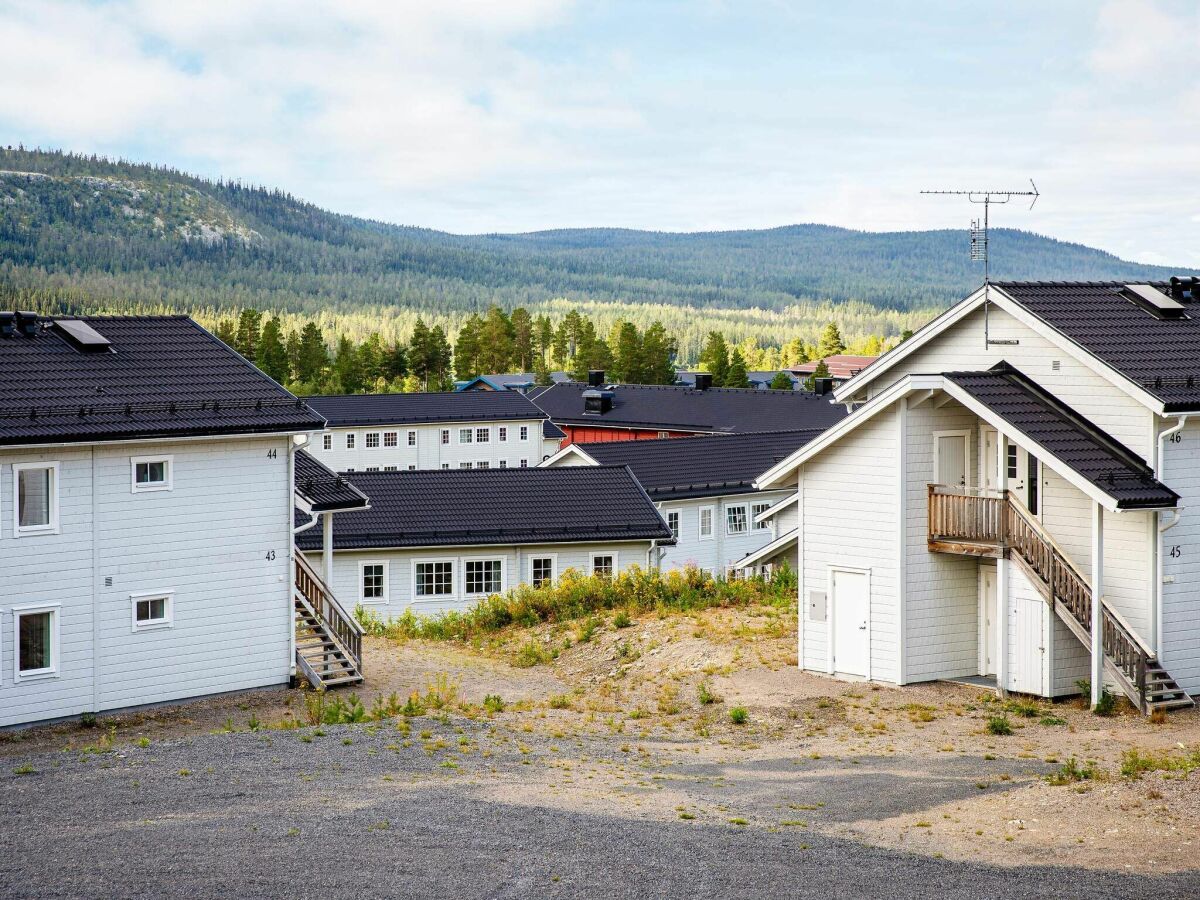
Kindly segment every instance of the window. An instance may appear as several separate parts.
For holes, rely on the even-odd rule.
[[[383,444],[385,448],[394,448],[398,446],[398,432],[392,431],[384,432],[383,439]]]
[[[524,468],[528,467],[528,459],[522,458],[519,462],[519,467]]]
[[[414,430],[409,430],[407,433],[407,447],[417,447],[418,443],[418,432]]]
[[[54,463],[14,464],[14,534],[19,537],[25,535],[58,533],[58,475],[59,463]]]
[[[508,461],[501,459],[498,464],[499,468],[503,469],[507,468],[507,462]]]
[[[726,508],[727,528],[727,534],[732,535],[746,533],[748,524],[747,521],[747,509],[745,505],[731,506]]]
[[[475,428],[475,443],[486,443],[490,441],[490,429],[486,427]]]
[[[473,463],[469,462],[459,462],[459,469],[473,469]]]
[[[459,428],[458,439],[459,444],[468,444],[473,443],[474,435],[473,429],[469,428]]]
[[[490,463],[487,461],[480,461],[476,463],[476,469],[486,469],[490,468]]]
[[[378,449],[380,446],[380,432],[368,432],[365,436],[365,447],[368,449]]]
[[[616,568],[616,555],[611,553],[605,553],[603,554],[592,554],[591,559],[591,570],[593,575],[606,578],[610,578],[614,575]]]
[[[407,466],[408,470],[409,471],[413,471],[417,470],[417,466],[415,464],[411,464]]]
[[[498,429],[498,440],[501,442],[507,442],[508,438],[508,428],[505,426],[499,426]]]
[[[1006,448],[1007,477],[1014,480],[1018,478],[1018,447],[1014,444],[1009,443]]]
[[[552,584],[556,576],[556,558],[552,556],[531,557],[530,564],[530,584],[535,587],[547,584]]]
[[[15,663],[16,677],[19,679],[57,674],[58,667],[58,607],[26,607],[13,609],[17,648]]]
[[[384,561],[363,561],[359,563],[360,579],[360,601],[364,603],[388,603],[388,564]]]
[[[443,470],[447,470],[451,467],[449,463],[443,463],[442,462],[441,467]]]
[[[658,431],[657,436],[660,439],[670,438],[670,433],[666,431]]]
[[[442,445],[446,445],[450,444],[450,429],[442,429],[440,435],[440,441]]]
[[[168,491],[172,489],[172,456],[162,457],[131,457],[132,492],[139,492]]]
[[[529,426],[521,425],[519,431],[519,440],[524,441],[528,440],[529,436]]]
[[[352,432],[348,432],[345,436],[345,449],[355,449],[356,443],[356,434]]]
[[[714,507],[703,507],[699,509],[698,520],[698,530],[700,539],[711,539],[713,536]]]
[[[151,594],[135,594],[130,596],[132,621],[132,632],[172,627],[173,619],[173,595],[169,591]]]
[[[365,472],[376,472],[380,471],[380,466],[369,466],[365,468]]]
[[[324,450],[328,451],[332,449],[332,442],[333,436],[330,434],[324,434],[322,440],[322,446]]]
[[[453,561],[433,561],[431,562],[417,562],[414,567],[414,596],[418,598],[441,597],[453,594]]]
[[[770,521],[765,521],[759,522],[757,518],[771,508],[772,504],[767,502],[754,503],[751,507],[752,517],[754,520],[753,526],[753,530],[770,530]]]
[[[384,466],[382,471],[389,472],[393,472],[398,470],[397,466],[391,465],[393,466]]]
[[[484,560],[465,560],[464,567],[465,593],[469,595],[489,595],[498,593],[503,590],[503,561],[499,559],[488,559]]]
[[[673,536],[678,539],[680,535],[681,512],[677,510],[667,511],[666,518],[667,524]]]

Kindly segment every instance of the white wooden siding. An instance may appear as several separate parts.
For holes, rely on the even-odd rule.
[[[470,462],[473,467],[484,461],[491,468],[499,468],[502,461],[510,468],[518,468],[524,459],[528,467],[534,467],[558,448],[555,442],[549,450],[543,436],[541,419],[498,422],[490,421],[359,427],[334,427],[315,437],[306,449],[335,471],[363,470],[393,466],[402,471],[414,466],[419,469],[459,468],[461,463]],[[489,440],[484,443],[459,443],[459,428],[489,429]],[[380,447],[367,449],[366,445],[366,433],[380,433]],[[397,432],[397,447],[384,447],[384,432]],[[417,432],[417,447],[409,447],[406,440],[409,431]],[[346,433],[355,434],[355,448],[346,450]],[[331,450],[324,450],[324,433],[332,436]],[[442,429],[450,431],[449,444],[441,444]],[[521,426],[528,428],[526,441],[519,440]],[[500,427],[507,428],[507,440],[499,441]]]
[[[784,532],[776,524],[766,528],[756,529],[753,522],[753,507],[757,504],[775,504],[789,495],[791,491],[771,491],[663,502],[656,504],[665,521],[670,511],[680,512],[680,534],[675,547],[664,547],[663,571],[691,566],[700,568],[722,577],[728,568],[750,553],[761,548]],[[727,535],[726,510],[732,506],[745,506],[747,513],[747,531],[742,534]],[[712,507],[714,511],[714,536],[701,540],[699,536],[699,514],[702,507]]]
[[[1184,689],[1194,694],[1200,693],[1200,420],[1191,420],[1182,431],[1180,443],[1166,442],[1163,462],[1165,482],[1181,495],[1182,512],[1180,521],[1163,534],[1163,591],[1161,661]],[[1172,557],[1172,549],[1178,547],[1178,555]]]

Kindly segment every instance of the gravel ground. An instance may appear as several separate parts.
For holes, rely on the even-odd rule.
[[[631,746],[621,736],[591,735],[560,739],[521,730],[501,717],[496,721],[414,719],[407,735],[392,723],[214,735],[92,752],[36,753],[0,772],[0,895],[7,897],[204,897],[234,894],[244,897],[818,897],[1197,897],[1200,875],[1140,876],[1061,867],[996,867],[876,848],[824,832],[821,825],[865,816],[886,817],[956,799],[972,791],[979,761],[954,758],[910,772],[895,758],[741,761],[715,765],[666,742]],[[1008,774],[1016,785],[1040,772],[1037,761],[997,761],[995,772]]]

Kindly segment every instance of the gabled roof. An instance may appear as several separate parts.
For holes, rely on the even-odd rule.
[[[186,316],[88,316],[44,320],[34,336],[0,337],[0,445],[24,445],[51,442],[73,443],[154,438],[314,431],[324,427],[323,418]],[[71,322],[84,323],[111,343],[92,352],[82,352],[67,337]]]
[[[830,398],[806,392],[719,388],[699,390],[681,386],[649,385],[609,385],[602,389],[612,393],[612,409],[605,413],[585,413],[583,393],[590,387],[577,381],[548,387],[533,399],[559,425],[584,425],[707,433],[731,433],[792,430],[806,428],[826,428],[845,417],[845,409],[830,402]]]
[[[646,494],[627,467],[578,467],[564,468],[521,468],[478,470],[445,470],[353,473],[354,484],[372,500],[369,510],[340,513],[334,525],[335,550],[482,545],[497,545],[644,540],[671,543],[671,532]],[[310,529],[295,536],[300,549],[320,550],[321,535]]]
[[[1160,508],[1175,506],[1179,496],[1155,478],[1152,470],[1133,452],[1104,433],[1088,420],[1041,388],[1022,373],[1005,362],[985,372],[948,372],[944,377],[981,403],[1010,425],[1115,500],[1117,508]]]
[[[542,431],[543,435],[543,439],[550,440],[560,440],[565,437],[565,433],[547,417],[543,422],[543,426]]]
[[[304,501],[312,512],[330,512],[364,508],[369,505],[368,498],[344,477],[334,472],[306,451],[298,450],[295,455],[294,491]]]
[[[449,422],[471,422],[544,419],[546,415],[523,394],[511,391],[458,391],[442,392],[386,394],[369,394],[305,397],[306,402],[326,418],[330,426],[404,425]]]
[[[521,373],[485,374],[457,384],[456,391],[475,390],[517,390],[528,389],[536,385],[537,379],[537,373],[531,372]],[[552,383],[567,382],[571,380],[570,374],[563,371],[554,371],[549,373]]]
[[[878,358],[874,356],[836,354],[823,358],[832,378],[848,378],[857,374]],[[811,361],[792,367],[789,372],[806,375],[814,373],[820,361]]]
[[[803,430],[636,441],[622,441],[576,444],[571,446],[599,464],[628,466],[653,500],[681,499],[753,492],[756,477],[820,434],[822,429]]]
[[[790,370],[782,369],[778,370],[757,370],[747,372],[747,379],[754,389],[765,389],[777,375],[782,373],[788,377],[794,389],[799,387],[801,380],[794,375]],[[683,386],[694,387],[698,372],[691,370],[677,370],[676,375],[676,383]]]

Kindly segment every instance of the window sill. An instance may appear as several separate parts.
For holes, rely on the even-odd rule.
[[[61,529],[56,525],[52,526],[39,526],[19,527],[14,530],[14,538],[59,534]]]
[[[44,669],[42,670],[34,670],[26,672],[18,672],[16,678],[18,684],[27,681],[38,681],[58,678],[60,674],[57,669]]]
[[[151,622],[135,624],[132,629],[132,633],[151,632],[173,629],[173,621],[165,621],[163,622]]]
[[[169,492],[173,490],[173,485],[162,484],[164,485],[135,485],[132,489],[132,493],[148,493]]]
[[[411,600],[409,604],[417,604],[439,602],[456,601],[460,598],[453,594],[447,594],[443,595],[439,595],[425,596]]]
[[[387,605],[390,601],[386,598],[380,598],[366,599],[360,598],[358,601],[359,604],[365,606],[380,606]]]

